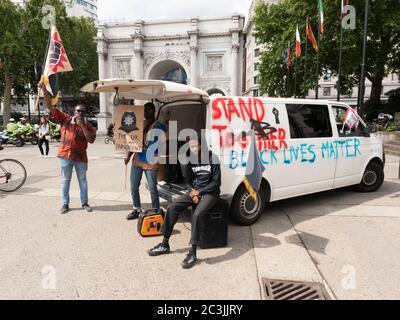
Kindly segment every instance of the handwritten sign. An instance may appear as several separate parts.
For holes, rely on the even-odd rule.
[[[141,152],[143,145],[143,134],[144,112],[144,106],[140,106],[136,105],[135,106],[127,105],[119,105],[114,108],[115,122],[114,121],[115,135],[115,144],[116,150],[120,151]]]

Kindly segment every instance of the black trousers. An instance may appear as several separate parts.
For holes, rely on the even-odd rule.
[[[164,222],[162,226],[161,231],[165,238],[169,238],[172,234],[173,229],[179,217],[179,214],[183,212],[187,208],[194,205],[194,203],[191,198],[189,194],[185,194],[178,199],[174,202],[169,205],[165,217]],[[211,194],[205,194],[202,198],[198,204],[192,216],[191,231],[191,236],[190,245],[200,245],[200,224],[205,214],[217,203],[219,198]]]
[[[44,155],[43,147],[42,146],[44,142],[46,146],[46,155],[50,154],[49,153],[49,141],[43,137],[44,138],[39,139],[39,143],[38,146],[42,155]]]

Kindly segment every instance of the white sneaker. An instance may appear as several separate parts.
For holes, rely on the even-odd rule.
[[[49,157],[47,155],[43,157],[45,158],[45,159]]]
[[[41,159],[43,159],[45,157],[42,155],[38,157]]]

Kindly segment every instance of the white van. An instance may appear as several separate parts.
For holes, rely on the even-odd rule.
[[[221,196],[231,203],[231,216],[236,223],[243,225],[251,225],[259,219],[265,208],[266,203],[279,200],[313,193],[348,186],[356,186],[357,190],[364,192],[376,191],[383,184],[385,159],[382,143],[375,135],[369,133],[362,120],[355,129],[349,130],[344,121],[349,106],[343,103],[320,100],[249,97],[233,97],[217,96],[209,97],[207,93],[195,88],[165,81],[99,80],[85,86],[82,90],[88,92],[118,92],[119,98],[159,101],[158,120],[168,125],[168,121],[177,120],[178,131],[190,127],[200,133],[200,129],[207,129],[209,148],[220,158],[222,175]],[[257,201],[254,201],[243,184],[251,137],[238,134],[251,128],[256,130],[257,138],[257,146],[264,169],[261,188],[257,195]],[[180,164],[164,166],[164,180],[159,182],[159,196],[171,202],[185,191],[184,180],[185,170]],[[178,146],[186,142],[180,141]]]

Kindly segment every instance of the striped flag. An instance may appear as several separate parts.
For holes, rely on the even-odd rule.
[[[296,51],[295,53],[297,58],[299,58],[301,55],[301,42],[300,35],[298,27],[298,26],[297,24],[296,31]]]
[[[318,53],[318,45],[313,32],[311,23],[311,19],[309,16],[308,19],[306,27],[306,33],[309,40],[316,52],[317,51]]]
[[[320,19],[320,32],[321,34],[324,33],[324,19],[323,4],[323,0],[318,0],[319,15]]]
[[[58,102],[59,94],[58,74],[62,72],[68,72],[73,70],[67,56],[63,43],[57,30],[55,26],[52,26],[50,37],[49,44],[44,71],[41,78],[41,82],[46,86],[46,90],[49,92],[52,97],[52,104],[54,105]]]
[[[255,139],[256,133],[252,129],[252,140],[250,146],[249,155],[247,163],[245,175],[244,179],[244,183],[248,191],[253,199],[257,202],[257,194],[260,189],[262,180],[263,173],[265,169],[260,159],[259,153],[257,149],[256,138]]]

